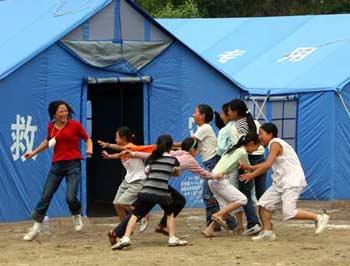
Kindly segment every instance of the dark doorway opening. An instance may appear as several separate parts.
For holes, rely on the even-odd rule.
[[[134,133],[138,144],[143,144],[144,137],[143,132],[143,83],[117,83],[113,84],[88,84],[88,126],[94,145],[94,156],[87,161],[87,216],[111,216],[116,214],[114,210],[112,202],[116,192],[125,174],[125,170],[119,160],[104,160],[101,156],[102,148],[97,144],[97,140],[103,140],[111,143],[115,143],[115,133],[118,127],[123,126],[128,126]],[[107,150],[112,153],[114,151]]]

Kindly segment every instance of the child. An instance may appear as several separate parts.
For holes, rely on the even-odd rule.
[[[204,166],[208,171],[212,170],[218,161],[220,157],[216,155],[217,139],[214,131],[210,124],[213,119],[213,111],[211,107],[204,104],[200,104],[195,108],[195,112],[192,115],[196,124],[198,125],[198,129],[192,137],[196,139],[199,143],[199,147],[198,152],[201,157]],[[219,206],[215,198],[209,188],[208,184],[208,180],[204,180],[203,185],[202,197],[206,208],[206,221],[208,225],[211,220],[211,215],[219,210]]]
[[[119,187],[114,200],[113,203],[120,221],[124,220],[126,215],[125,211],[130,212],[134,209],[132,205],[136,200],[139,192],[143,186],[146,176],[144,170],[145,168],[143,160],[136,158],[131,158],[120,153],[110,154],[103,150],[102,155],[104,159],[121,159],[121,161],[126,170],[126,175]],[[129,128],[124,126],[119,128],[116,133],[116,145],[122,146],[133,147],[132,141],[134,136]]]
[[[256,197],[259,198],[265,190],[265,185],[266,175],[265,173],[260,175],[256,180],[247,182],[238,182],[238,187],[241,192],[247,197],[248,201],[244,207],[244,211],[247,219],[247,230],[242,233],[244,235],[250,235],[255,234],[261,230],[260,224],[256,211],[253,190],[255,186]],[[254,120],[246,105],[244,101],[240,99],[233,99],[229,104],[229,112],[228,112],[230,119],[235,121],[234,125],[231,127],[232,131],[233,144],[236,144],[239,139],[243,136],[250,132],[257,133],[257,127],[260,126],[258,122]],[[264,161],[264,149],[261,145],[258,150],[248,156],[250,164],[253,165],[260,163]]]
[[[206,237],[212,237],[216,235],[213,230],[214,222],[224,226],[228,215],[234,210],[244,206],[247,202],[247,197],[237,189],[237,188],[230,184],[228,179],[224,179],[220,180],[209,180],[209,186],[215,197],[218,201],[220,205],[220,210],[212,215],[212,221],[208,227],[202,232]],[[249,133],[245,136],[241,137],[237,144],[227,151],[221,158],[213,170],[213,173],[220,173],[229,174],[237,169],[238,169],[239,163],[244,163],[249,164],[248,155],[249,154],[257,150],[259,146],[258,135],[255,133]]]
[[[174,167],[180,166],[178,160],[169,153],[173,143],[171,136],[167,135],[162,135],[157,140],[157,144],[156,148],[148,158],[146,164],[147,178],[144,185],[139,194],[138,198],[134,204],[135,208],[128,223],[124,236],[111,248],[114,249],[123,249],[131,244],[130,237],[137,221],[146,215],[158,203],[167,215],[167,224],[169,235],[168,246],[182,246],[187,244],[187,241],[180,240],[175,235],[174,213],[172,205],[172,200],[169,193],[168,180],[171,175],[178,173],[178,170],[174,170]]]
[[[230,103],[226,103],[222,105],[220,113],[215,112],[215,122],[216,126],[220,129],[218,134],[216,154],[221,157],[229,148],[232,148],[234,139],[232,133],[235,122],[230,119],[229,112],[229,107]],[[243,208],[235,209],[235,216],[239,227],[235,230],[237,234],[241,234],[244,232],[243,217]],[[231,185],[237,188],[239,187],[238,176],[238,169],[232,171],[229,175],[226,176]]]
[[[272,185],[263,195],[258,201],[259,211],[263,229],[258,235],[252,238],[253,241],[269,240],[276,240],[276,235],[272,230],[271,215],[277,204],[282,201],[282,211],[284,220],[295,219],[311,220],[316,222],[316,234],[321,233],[325,228],[329,220],[329,216],[325,214],[319,215],[315,213],[298,209],[295,207],[299,196],[306,186],[305,176],[301,165],[296,153],[288,143],[281,139],[277,138],[278,129],[273,123],[264,123],[259,130],[259,138],[262,145],[269,148],[269,155],[266,162],[252,166],[242,165],[242,168],[254,171],[240,176],[241,181],[248,181],[265,172],[272,167]]]

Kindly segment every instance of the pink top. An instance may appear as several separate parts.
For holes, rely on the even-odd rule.
[[[213,178],[213,173],[210,172],[204,169],[200,166],[196,160],[189,152],[182,150],[177,150],[175,151],[171,151],[169,155],[173,156],[179,161],[180,165],[179,167],[180,171],[184,171],[187,170],[195,174],[204,178],[209,179]],[[134,156],[145,159],[150,155],[149,153],[139,152],[133,152]]]

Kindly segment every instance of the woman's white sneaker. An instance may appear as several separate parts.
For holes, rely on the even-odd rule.
[[[27,241],[31,241],[35,239],[39,234],[41,229],[41,223],[35,222],[32,228],[30,228],[28,232],[23,238],[23,240]]]
[[[188,242],[185,240],[181,240],[175,236],[171,237],[170,237],[168,241],[168,246],[183,246],[187,245]]]
[[[273,241],[277,238],[274,232],[272,231],[261,231],[258,235],[251,238],[254,241]]]
[[[315,234],[321,234],[319,233],[323,232],[327,225],[329,219],[329,215],[325,214],[320,214],[322,215],[317,215],[316,227]]]
[[[257,224],[252,227],[246,230],[241,234],[244,236],[246,236],[253,235],[261,231],[261,228],[259,224]]]
[[[83,225],[82,218],[80,214],[76,215],[71,216],[73,217],[73,221],[74,229],[77,231],[81,231],[83,227]]]
[[[123,236],[116,244],[112,246],[112,250],[116,250],[116,249],[120,250],[131,245],[131,241],[129,237],[125,236]]]

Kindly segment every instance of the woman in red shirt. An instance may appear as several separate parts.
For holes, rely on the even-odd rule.
[[[39,146],[35,149],[26,153],[24,158],[29,159],[49,147],[53,148],[54,152],[52,160],[52,165],[50,170],[39,202],[33,212],[32,216],[34,224],[30,231],[24,236],[24,240],[31,241],[39,234],[42,223],[50,204],[52,198],[64,177],[66,178],[67,189],[66,196],[66,200],[73,217],[74,227],[76,231],[82,230],[83,225],[80,213],[81,211],[81,204],[77,197],[79,182],[81,174],[81,164],[82,156],[79,148],[81,138],[86,142],[86,151],[87,155],[92,155],[92,142],[80,123],[71,119],[74,112],[70,106],[63,101],[54,101],[49,104],[48,110],[51,121],[48,125],[48,131],[47,138],[43,140]]]

